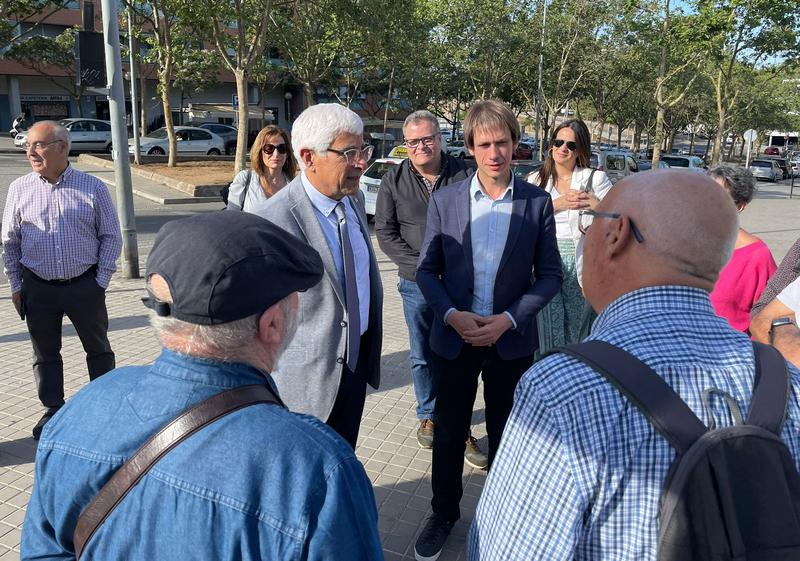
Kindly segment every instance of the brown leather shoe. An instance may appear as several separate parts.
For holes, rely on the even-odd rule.
[[[417,441],[420,447],[424,449],[430,449],[433,447],[434,431],[434,424],[432,420],[428,419],[423,419],[420,423],[417,433]]]

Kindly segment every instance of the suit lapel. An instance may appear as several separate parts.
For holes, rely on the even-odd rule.
[[[344,307],[345,299],[334,260],[312,204],[298,176],[295,185],[286,186],[288,190],[291,186],[290,196],[292,203],[290,210],[305,236],[308,243],[318,251],[322,260],[326,274],[338,298]]]
[[[470,275],[470,283],[472,283],[474,278],[473,260],[471,238],[471,214],[470,209],[471,199],[470,188],[472,175],[470,178],[462,184],[456,197],[456,209],[459,232],[461,232],[462,246],[464,256]]]
[[[528,201],[527,197],[523,197],[521,181],[515,177],[514,184],[514,193],[512,201],[512,211],[507,238],[502,257],[497,270],[498,274],[501,272],[509,259],[521,230],[524,219]]]

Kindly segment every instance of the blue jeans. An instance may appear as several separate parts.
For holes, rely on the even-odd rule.
[[[410,348],[409,358],[413,382],[417,403],[416,417],[421,420],[433,418],[438,382],[431,364],[431,351],[429,341],[433,316],[433,312],[425,300],[416,282],[399,278],[398,289],[402,299],[405,320],[408,328]]]

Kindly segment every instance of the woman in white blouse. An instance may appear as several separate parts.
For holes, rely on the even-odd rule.
[[[553,132],[543,167],[529,176],[528,181],[546,190],[552,197],[555,216],[557,241],[562,260],[564,279],[561,290],[537,317],[540,343],[538,355],[554,347],[579,341],[588,334],[595,315],[583,296],[581,285],[583,231],[591,223],[591,217],[582,215],[582,211],[594,209],[612,186],[605,172],[589,168],[591,142],[589,130],[583,121],[574,119],[560,124]]]
[[[276,126],[270,125],[263,128],[256,137],[250,152],[250,169],[239,172],[230,185],[229,189],[227,209],[244,211],[254,213],[273,195],[295,177],[298,167],[293,153],[289,133]]]

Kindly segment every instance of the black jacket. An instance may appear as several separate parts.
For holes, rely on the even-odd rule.
[[[399,276],[408,280],[415,280],[417,264],[420,248],[424,239],[428,205],[430,196],[423,182],[413,171],[409,159],[404,161],[384,175],[378,193],[374,220],[376,236],[381,249],[399,267]],[[443,153],[444,168],[434,187],[434,190],[466,178],[474,171],[466,166],[464,161]]]

